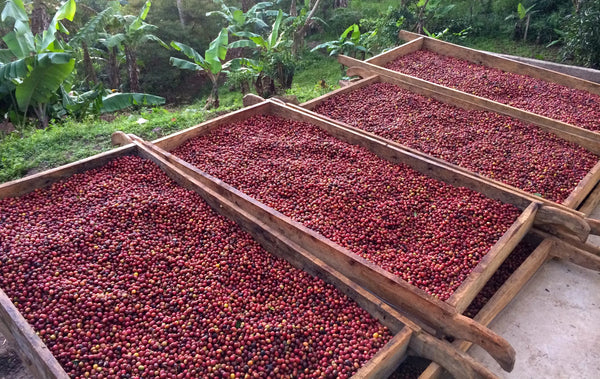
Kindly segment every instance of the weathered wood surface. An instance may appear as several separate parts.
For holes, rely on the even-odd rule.
[[[69,378],[67,374],[49,350],[8,297],[3,290],[0,289],[0,332],[13,343],[23,363],[34,377],[46,379],[64,379]]]
[[[453,308],[421,290],[401,280],[386,271],[330,241],[319,234],[262,204],[223,182],[204,173],[193,166],[157,147],[145,143],[145,148],[150,149],[164,161],[216,192],[227,200],[251,214],[289,238],[295,243],[305,248],[326,264],[337,268],[343,275],[367,290],[378,295],[382,299],[408,315],[416,322],[433,329],[441,335],[451,335],[459,338],[476,342],[498,361],[503,368],[510,370],[514,361],[514,350],[505,340],[467,318],[455,312]],[[147,156],[163,168],[168,166],[156,161],[155,157]]]
[[[377,55],[366,60],[367,62],[378,65],[383,65],[401,56],[407,55],[423,48],[424,38],[420,37],[412,39],[406,43],[386,52]]]
[[[553,247],[553,243],[549,241],[543,241],[498,290],[473,319],[483,324],[487,325],[507,306],[523,287],[535,274],[538,270],[549,258],[549,252]],[[419,379],[430,379],[442,377],[443,369],[440,365],[433,363],[420,375]],[[456,341],[452,345],[457,346],[460,351],[466,352],[473,344],[463,341]],[[458,310],[462,312],[467,308],[463,305]]]
[[[490,111],[517,119],[535,125],[568,141],[576,143],[597,154],[599,153],[600,137],[598,133],[514,107],[485,98],[477,96],[455,89],[443,86],[379,66],[342,55],[337,60],[342,64],[352,69],[351,73],[362,76],[368,76],[379,75],[381,81],[395,84],[412,92],[436,99],[440,101],[466,109],[474,109]]]
[[[464,310],[473,300],[500,266],[532,227],[536,214],[540,212],[541,208],[540,203],[531,203],[519,217],[517,220],[486,255],[473,270],[465,280],[446,302],[453,306],[458,310]]]
[[[107,152],[102,153],[65,165],[16,180],[0,184],[0,199],[20,196],[46,186],[61,179],[66,178],[80,172],[99,167],[105,164],[109,161],[120,156],[131,154],[133,150],[131,146],[125,146],[120,148],[111,150]]]
[[[384,323],[398,329],[400,324],[397,320],[411,329],[411,347],[439,362],[451,372],[460,377],[495,377],[490,372],[464,354],[456,352],[450,345],[433,337],[410,319],[391,308],[354,281],[347,277],[343,271],[337,269],[348,267],[342,262],[333,260],[334,266],[321,257],[316,257],[305,250],[302,243],[297,243],[293,237],[297,232],[285,228],[285,224],[295,223],[275,211],[262,205],[251,198],[157,147],[131,136],[142,156],[155,162],[172,178],[185,187],[196,191],[218,212],[235,221],[251,234],[269,250],[277,254],[286,253],[282,257],[296,266],[315,274],[341,288],[363,307]],[[405,336],[401,341],[394,340],[382,353],[383,357],[377,357],[380,361],[385,357],[388,361],[376,369],[371,364],[362,372],[376,378],[379,373],[391,370],[396,364],[395,360],[403,353]],[[309,230],[303,231],[299,233],[309,231],[308,241],[317,241],[317,244],[334,245],[321,236]],[[488,345],[486,341],[476,340],[479,345]],[[489,338],[484,331],[479,338]],[[298,223],[297,229],[306,229]],[[381,308],[389,310],[384,315]],[[256,212],[261,209],[267,212]]]
[[[413,330],[407,327],[394,336],[390,342],[366,363],[353,375],[353,379],[366,379],[387,378],[394,372],[403,361],[405,357],[413,335]]]
[[[453,57],[489,67],[496,68],[505,71],[528,76],[548,82],[553,82],[568,87],[579,89],[600,95],[600,84],[547,69],[480,51],[424,36],[402,30],[399,33],[399,38],[406,41],[411,41],[417,39],[423,39],[422,49],[426,49],[439,54]],[[377,61],[382,65],[396,58],[401,55],[397,55],[390,54],[387,61],[382,57]]]

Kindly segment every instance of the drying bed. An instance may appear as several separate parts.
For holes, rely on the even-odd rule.
[[[391,339],[391,333],[352,300],[324,282],[271,255],[235,224],[214,212],[200,196],[175,184],[154,164],[134,155],[115,159],[102,167],[81,173],[21,197],[0,199],[0,232],[4,237],[0,242],[0,285],[71,376],[235,377],[272,375],[317,376],[350,376]]]
[[[172,152],[178,156],[297,221],[414,285],[443,300],[448,298],[519,216],[519,209],[497,202],[465,188],[458,188],[427,177],[406,166],[387,162],[363,148],[340,141],[313,125],[269,115],[258,115],[239,122],[223,125],[207,134],[190,140]]]
[[[456,89],[551,118],[594,131],[600,130],[600,95],[569,87],[524,75],[503,71],[499,69],[485,66],[461,59],[444,55],[428,50],[418,50],[409,54],[398,57],[387,63],[384,67],[429,81],[433,83]]]
[[[478,173],[556,202],[563,202],[599,160],[598,156],[572,142],[566,141],[531,124],[492,112],[480,110],[467,110],[420,95],[391,83],[378,82],[364,86],[359,85],[353,90],[324,97],[318,102],[311,104],[314,111],[328,117],[415,149]]]

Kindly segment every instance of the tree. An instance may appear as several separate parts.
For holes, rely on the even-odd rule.
[[[262,96],[267,97],[272,95],[275,91],[275,79],[279,82],[282,88],[290,88],[295,70],[295,63],[288,51],[289,45],[289,40],[285,39],[285,31],[281,31],[284,22],[283,13],[280,9],[267,37],[250,32],[244,31],[235,33],[235,35],[244,39],[232,42],[229,46],[231,48],[249,48],[253,50],[256,60],[242,60],[243,63],[256,74],[255,86],[258,93]]]
[[[593,68],[600,69],[600,2],[591,0],[580,0],[577,1],[574,13],[568,17],[566,32],[563,37],[564,41],[564,45],[562,51],[565,58],[571,58],[578,64]]]
[[[211,42],[209,47],[205,52],[203,57],[193,48],[183,43],[172,41],[171,45],[175,50],[180,51],[193,61],[190,61],[174,57],[170,58],[170,64],[181,69],[201,72],[205,72],[208,76],[212,84],[212,90],[206,104],[206,109],[219,107],[218,83],[220,76],[225,70],[229,66],[230,62],[226,64],[223,63],[226,57],[228,48],[228,30],[224,27],[215,39]]]
[[[515,28],[524,22],[525,22],[524,29],[523,37],[523,41],[526,41],[532,13],[533,15],[537,11],[532,11],[535,6],[535,4],[527,8],[524,7],[522,3],[518,3],[517,10],[517,14],[512,14],[506,17],[505,20],[516,19],[518,20]]]
[[[293,41],[291,51],[293,56],[297,56],[299,51],[302,46],[304,42],[304,38],[308,30],[311,25],[314,15],[320,4],[321,0],[316,0],[312,8],[305,18],[303,23],[293,32]],[[309,2],[311,1],[307,1],[307,6]]]
[[[151,41],[157,42],[162,46],[168,49],[167,45],[153,33],[157,30],[156,26],[144,22],[148,14],[151,5],[151,1],[146,1],[138,16],[128,15],[123,15],[120,10],[120,5],[118,11],[113,17],[117,24],[121,28],[121,32],[113,35],[107,36],[104,41],[105,45],[109,49],[110,58],[115,62],[118,49],[123,49],[125,56],[129,81],[129,88],[131,92],[140,92],[139,81],[139,69],[137,61],[137,52],[146,42]]]
[[[2,37],[8,49],[0,51],[0,77],[2,81],[2,88],[0,96],[11,96],[16,109],[26,116],[30,108],[33,109],[42,127],[47,127],[48,121],[47,106],[52,97],[57,96],[57,92],[61,85],[72,73],[75,63],[72,53],[67,46],[56,39],[56,35],[59,31],[68,33],[67,29],[60,22],[65,19],[72,21],[76,10],[75,0],[69,0],[62,4],[50,22],[48,28],[37,34],[33,33],[30,27],[29,20],[22,0],[7,0],[1,15],[2,24],[12,20],[12,31]]]

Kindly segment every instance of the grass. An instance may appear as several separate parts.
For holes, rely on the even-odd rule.
[[[519,41],[509,38],[498,38],[474,37],[470,37],[457,43],[475,49],[487,51],[536,59],[556,62],[560,61],[559,51],[559,47],[552,47],[548,48],[543,45]]]
[[[133,133],[147,140],[152,140],[195,125],[216,116],[242,107],[242,93],[223,87],[220,91],[220,108],[209,111],[203,110],[206,99],[201,99],[193,104],[177,108],[144,108],[120,115],[109,121],[96,116],[80,121],[68,119],[52,123],[48,128],[43,130],[30,126],[22,127],[17,132],[2,136],[0,131],[0,183],[8,181],[85,158],[111,149],[111,134],[118,130],[128,133]],[[335,59],[315,53],[308,53],[298,69],[293,82],[292,89],[287,93],[296,95],[301,103],[337,88],[341,73],[340,66]]]

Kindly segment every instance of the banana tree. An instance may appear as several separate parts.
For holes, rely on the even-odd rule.
[[[0,93],[12,97],[12,105],[23,114],[22,123],[30,108],[33,109],[42,127],[46,127],[48,123],[47,105],[50,100],[57,96],[57,92],[62,83],[69,77],[73,70],[75,62],[73,55],[66,45],[55,39],[58,31],[68,34],[67,30],[60,22],[65,19],[72,21],[75,14],[76,5],[74,0],[69,0],[61,5],[51,21],[49,27],[40,34],[34,34],[31,30],[29,19],[22,0],[6,0],[0,19],[3,24],[12,23],[12,30],[2,38],[8,48],[0,50],[0,77],[3,83],[3,89]]]
[[[139,69],[137,61],[137,51],[149,41],[157,42],[162,46],[168,49],[169,47],[159,38],[153,34],[158,28],[155,26],[144,22],[150,9],[151,2],[147,0],[139,14],[140,15],[122,15],[119,8],[113,18],[123,31],[112,35],[106,35],[104,42],[107,48],[114,54],[117,49],[123,49],[125,56],[129,81],[130,92],[140,92],[139,81]]]
[[[255,58],[264,69],[259,72],[256,81],[257,90],[262,93],[268,96],[274,92],[274,85],[273,80],[277,80],[282,88],[290,88],[295,70],[295,62],[289,52],[291,41],[285,37],[286,33],[282,29],[283,24],[290,18],[284,20],[284,15],[280,9],[267,37],[247,31],[233,33],[242,39],[233,42],[228,46],[231,48],[252,48],[255,52]]]
[[[228,46],[228,30],[224,27],[215,39],[210,43],[209,47],[204,53],[204,57],[193,48],[183,43],[172,41],[171,45],[175,50],[180,51],[188,57],[191,61],[174,57],[170,57],[170,64],[178,68],[200,72],[205,72],[209,78],[212,84],[211,93],[206,104],[206,109],[215,108],[219,107],[218,82],[221,74],[225,73],[231,62],[224,63],[227,54]]]
[[[214,2],[220,5],[221,10],[208,12],[206,14],[207,18],[214,15],[221,17],[225,22],[229,31],[233,33],[247,31],[250,29],[254,29],[260,31],[268,28],[268,23],[267,25],[262,17],[276,15],[278,11],[267,10],[274,5],[273,2],[260,2],[249,8],[246,12],[233,6],[227,6],[223,0],[215,0]]]

